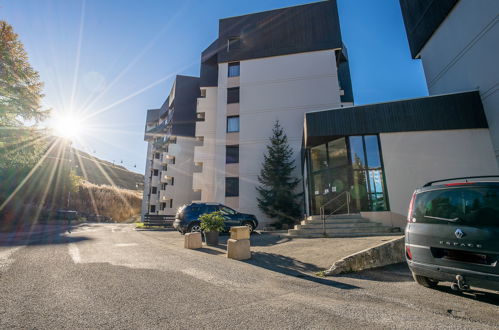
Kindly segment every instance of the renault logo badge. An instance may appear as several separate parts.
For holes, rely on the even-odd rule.
[[[460,229],[456,229],[455,234],[455,236],[459,239],[460,239],[465,235],[463,231]]]

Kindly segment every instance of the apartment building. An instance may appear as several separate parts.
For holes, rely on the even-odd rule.
[[[301,177],[299,167],[303,133],[303,119],[306,112],[315,110],[337,108],[353,104],[352,90],[346,50],[342,42],[336,2],[326,1],[224,19],[219,20],[219,36],[201,55],[200,94],[197,107],[196,138],[203,141],[203,146],[195,146],[194,159],[197,169],[193,179],[193,189],[200,193],[200,201],[213,201],[223,203],[240,211],[256,214],[262,224],[270,221],[257,207],[257,180],[273,125],[277,119],[284,129],[294,154],[297,167],[296,176]]]
[[[192,190],[192,174],[196,167],[193,162],[195,144],[199,143],[195,137],[196,109],[196,101],[199,94],[199,78],[177,75],[169,94],[161,108],[148,110],[147,114],[144,139],[148,143],[144,190],[141,215],[174,215],[179,206],[200,198],[197,193]]]
[[[421,59],[425,74],[430,95],[459,92],[473,90],[479,91],[485,112],[497,162],[499,163],[499,47],[499,0],[400,0],[401,7],[412,57],[416,59]]]
[[[405,227],[408,204],[414,190],[430,181],[448,178],[485,175],[499,175],[498,161],[499,133],[499,106],[498,91],[499,67],[496,62],[499,57],[499,31],[497,27],[499,8],[499,2],[494,0],[473,1],[469,0],[400,0],[412,57],[422,59],[430,96],[406,100],[357,106],[346,109],[333,109],[306,113],[304,129],[303,171],[307,215],[314,215],[331,200],[348,195],[350,211],[360,212],[363,217],[391,226]]]

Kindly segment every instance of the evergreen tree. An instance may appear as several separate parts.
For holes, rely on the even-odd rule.
[[[293,152],[288,143],[287,137],[277,120],[273,128],[272,135],[269,139],[270,143],[267,147],[267,152],[264,156],[264,161],[258,180],[261,185],[257,189],[259,197],[257,197],[258,207],[268,216],[277,220],[276,224],[280,227],[284,224],[292,224],[300,217],[302,209],[301,202],[297,199],[303,194],[294,192],[301,180],[292,176],[292,172],[296,169],[293,159]]]
[[[4,21],[0,21],[0,126],[18,126],[22,125],[22,120],[28,121],[33,120],[37,122],[46,118],[48,111],[42,111],[40,101],[43,96],[42,91],[43,85],[39,79],[39,74],[30,66],[27,55],[22,44],[10,25]]]

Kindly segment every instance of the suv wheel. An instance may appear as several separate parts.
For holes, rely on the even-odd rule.
[[[413,277],[414,279],[418,284],[428,288],[435,288],[438,284],[439,282],[436,280],[431,279],[427,277],[419,275],[417,275],[413,273]]]
[[[243,222],[243,226],[245,226],[249,228],[250,235],[251,234],[252,234],[254,230],[254,226],[253,223],[249,222]]]
[[[190,224],[188,228],[187,232],[201,232],[201,228],[199,223],[192,223],[194,224]]]

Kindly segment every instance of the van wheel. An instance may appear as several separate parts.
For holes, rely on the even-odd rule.
[[[413,277],[414,279],[418,284],[428,288],[435,288],[438,284],[439,282],[436,280],[431,279],[427,277],[419,275],[417,275],[413,273]]]
[[[194,224],[190,224],[187,231],[188,232],[192,233],[193,232],[201,232],[201,228],[199,223],[192,223]]]

